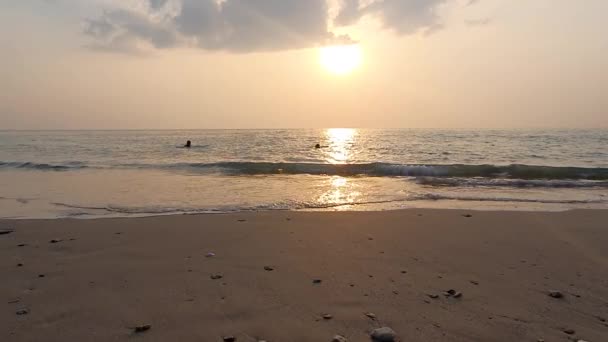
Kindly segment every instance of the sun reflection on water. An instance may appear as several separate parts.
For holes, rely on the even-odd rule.
[[[348,163],[351,158],[353,144],[359,132],[355,129],[341,128],[326,129],[326,138],[329,144],[326,154],[326,161],[332,164],[341,164]]]
[[[335,206],[334,210],[349,210],[350,206],[356,203],[362,194],[358,190],[357,192],[355,182],[351,179],[339,176],[332,176],[327,183],[329,187],[327,190],[318,197],[317,201],[324,206],[330,207]]]

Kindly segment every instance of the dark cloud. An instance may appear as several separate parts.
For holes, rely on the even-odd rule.
[[[327,31],[328,12],[326,0],[229,0],[221,2],[214,0],[189,0],[173,1],[180,9],[175,15],[167,15],[166,11],[159,15],[172,1],[168,0],[148,0],[147,11],[137,12],[133,10],[119,9],[107,11],[99,18],[87,21],[86,33],[94,38],[97,43],[110,47],[123,48],[118,42],[127,40],[147,43],[157,48],[164,48],[188,43],[204,49],[215,50],[225,50],[243,52],[266,50],[296,49],[318,45],[335,37]]]
[[[99,18],[87,20],[85,33],[94,38],[94,47],[106,49],[131,49],[136,45],[147,45],[157,48],[166,48],[185,45],[211,50],[224,50],[238,52],[267,51],[304,48],[321,45],[327,42],[353,42],[348,36],[336,36],[328,30],[328,0],[140,0],[144,5],[134,9],[119,8],[104,12]],[[419,31],[429,35],[443,27],[437,12],[439,6],[450,0],[379,0],[373,1],[343,0],[343,6],[334,21],[334,27],[356,24],[364,16],[373,16],[379,19],[384,27],[400,34],[411,34]]]

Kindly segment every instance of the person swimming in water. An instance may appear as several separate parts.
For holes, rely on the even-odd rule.
[[[320,149],[321,147],[321,145],[320,144],[316,144],[315,147],[316,149]]]
[[[191,148],[191,142],[189,139],[184,146],[186,148]]]

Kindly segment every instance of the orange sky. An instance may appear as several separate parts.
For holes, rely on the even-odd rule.
[[[335,127],[434,127],[449,128],[574,127],[608,127],[608,36],[605,29],[606,1],[537,0],[533,1],[492,0],[364,1],[353,7],[356,1],[318,0],[307,2],[292,0],[227,0],[219,7],[193,8],[211,0],[100,0],[81,2],[57,0],[0,3],[0,21],[5,29],[0,31],[0,129],[215,128]],[[360,66],[342,76],[330,72],[319,63],[319,46],[331,43],[358,42],[364,57]]]

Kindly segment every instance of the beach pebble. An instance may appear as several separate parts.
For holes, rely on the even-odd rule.
[[[369,312],[368,312],[364,314],[366,315],[364,316],[366,316],[371,319],[374,320],[378,317],[373,313]]]
[[[470,214],[464,214],[463,217],[467,218],[471,218],[473,216]]]
[[[223,275],[219,274],[214,274],[209,277],[213,280],[217,280],[223,278]]]
[[[374,329],[370,335],[373,341],[378,342],[395,342],[397,337],[396,333],[391,328],[387,327],[381,327],[383,328]]]
[[[43,278],[46,276],[43,274],[39,274],[38,276],[39,278]]]
[[[206,257],[209,258],[214,257],[216,254],[212,252],[210,252],[206,254]]]
[[[264,266],[264,270],[269,271],[273,271],[274,269],[273,267],[269,266]]]
[[[61,239],[53,239],[48,242],[52,244],[58,243],[62,241]]]
[[[313,282],[313,284],[319,284],[323,281],[320,279],[314,279]]]
[[[236,337],[232,336],[225,336],[224,338],[223,336],[223,341],[226,342],[234,342],[238,339]]]
[[[474,280],[471,280],[470,283],[474,285],[479,285],[479,282]]]
[[[564,329],[563,332],[569,335],[571,335],[575,334],[575,330],[571,329]]]
[[[240,219],[236,221],[240,222],[245,222],[248,220],[242,219]]]
[[[143,324],[145,325],[141,325],[134,327],[134,331],[135,333],[139,333],[147,331],[151,329],[151,325],[149,324]]]
[[[24,265],[22,263],[18,263],[17,266],[17,267],[21,267]]]
[[[348,342],[347,338],[346,338],[343,336],[339,335],[335,335],[332,339],[332,342]]]
[[[559,291],[549,291],[548,295],[553,298],[563,298],[563,294]]]
[[[323,319],[328,320],[330,320],[334,317],[330,314],[324,314],[322,315]]]
[[[19,244],[17,246],[19,247],[23,247],[28,245],[24,243]]]
[[[4,229],[0,230],[0,235],[4,235],[9,234],[14,232],[14,230],[10,229]]]
[[[25,315],[29,314],[29,310],[24,308],[22,309],[20,309],[16,311],[16,315]]]

